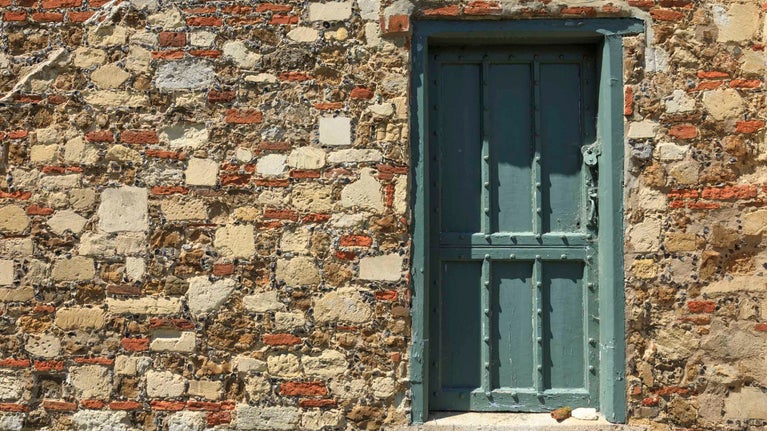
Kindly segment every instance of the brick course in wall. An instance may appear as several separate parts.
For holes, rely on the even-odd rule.
[[[410,146],[408,129],[409,37],[415,19],[500,19],[636,17],[646,20],[647,34],[624,39],[626,146],[626,338],[629,423],[661,429],[756,429],[767,420],[767,300],[763,238],[767,224],[767,158],[764,93],[764,8],[756,1],[693,2],[688,0],[567,2],[529,1],[394,2],[377,0],[319,2],[0,0],[0,170],[0,428],[11,430],[191,429],[391,429],[409,423],[408,367],[410,328],[408,175]]]

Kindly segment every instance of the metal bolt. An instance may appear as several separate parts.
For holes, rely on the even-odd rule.
[[[489,188],[490,184],[489,182],[485,182],[484,185],[485,188]]]
[[[485,254],[484,257],[485,260],[489,260],[490,258],[490,254]]]
[[[540,315],[542,315],[543,310],[540,308],[537,309],[537,314]]]
[[[489,214],[490,210],[489,208],[484,208],[484,212],[487,214]]]
[[[596,340],[593,338],[589,338],[588,342],[593,346],[594,345],[596,345]]]
[[[538,365],[537,368],[538,371],[542,371],[542,366],[540,365]]]
[[[593,373],[595,371],[595,367],[592,365],[591,365],[588,367],[589,371]]]
[[[486,287],[490,285],[490,282],[489,281],[485,281],[484,284]]]
[[[489,362],[485,362],[484,366],[487,370],[488,369],[490,368],[490,364]]]
[[[489,161],[489,157],[490,156],[486,155],[484,157],[483,155],[483,160],[485,161]]]
[[[563,254],[559,257],[563,260],[567,259],[567,255],[565,254]]]
[[[509,255],[510,260],[511,259],[515,259],[516,258],[515,253],[514,255],[513,253]]]
[[[487,307],[485,310],[484,308],[484,313],[487,315],[491,314],[490,313],[490,311]]]
[[[542,288],[542,282],[538,281],[540,282],[536,282],[536,287],[540,288],[541,286]]]
[[[541,343],[542,341],[542,337],[537,337],[537,342]]]
[[[537,260],[541,260],[541,255],[536,255],[535,258]]]
[[[541,187],[541,183],[540,182],[536,182],[535,184],[536,188],[540,188]]]
[[[491,239],[491,235],[487,234],[485,236],[484,234],[484,239],[488,241],[492,240]]]
[[[484,337],[484,341],[487,343],[491,342],[490,341],[490,337]]]

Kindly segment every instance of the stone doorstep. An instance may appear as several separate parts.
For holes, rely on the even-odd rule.
[[[479,413],[473,412],[467,413],[441,412],[430,415],[429,421],[421,425],[415,425],[399,428],[395,431],[532,431],[648,431],[649,428],[642,426],[615,424],[609,422],[603,418],[593,421],[589,421],[570,418],[561,422],[557,422],[547,413]]]

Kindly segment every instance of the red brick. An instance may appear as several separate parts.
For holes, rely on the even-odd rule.
[[[672,7],[687,8],[691,6],[691,0],[659,0],[659,5],[663,7]]]
[[[144,154],[148,157],[154,157],[164,159],[183,160],[187,159],[184,153],[164,150],[152,149],[147,149]]]
[[[375,294],[375,298],[380,301],[396,301],[398,298],[398,292],[395,290],[383,290],[381,291],[376,291]]]
[[[114,360],[109,358],[99,357],[94,357],[90,358],[84,357],[78,357],[74,358],[74,363],[79,364],[100,365],[111,366],[114,364]]]
[[[692,139],[696,137],[698,133],[697,129],[694,125],[688,124],[680,124],[671,127],[668,132],[669,135],[675,138],[684,140],[688,139]]]
[[[197,14],[212,14],[217,12],[218,11],[217,7],[213,6],[211,7],[204,7],[188,8],[183,10],[184,13],[192,15]]]
[[[11,6],[12,2],[12,0],[0,0],[0,7],[6,7]]]
[[[11,412],[25,412],[29,411],[29,407],[25,405],[12,403],[0,403],[0,411]]]
[[[270,142],[264,141],[259,143],[258,149],[262,151],[289,151],[292,147],[290,143],[286,141],[274,142]]]
[[[184,401],[166,401],[156,400],[150,402],[150,405],[153,410],[168,411],[179,411],[184,409],[185,405]]]
[[[155,329],[169,329],[186,330],[190,330],[195,329],[195,324],[187,319],[179,318],[150,318],[150,328]]]
[[[402,358],[402,354],[399,352],[393,352],[389,354],[390,359],[393,363],[397,363],[401,362]]]
[[[120,285],[108,285],[106,290],[108,295],[134,296],[138,296],[142,294],[141,286],[137,285],[129,284],[124,284]]]
[[[191,51],[190,49],[189,54],[193,56],[211,58],[216,58],[221,57],[222,51],[213,49],[196,49]]]
[[[44,9],[69,8],[81,7],[83,2],[82,0],[42,0],[41,7]]]
[[[194,411],[210,411],[215,412],[221,410],[221,404],[216,402],[192,401],[188,401],[186,404],[186,409]]]
[[[685,395],[689,394],[690,390],[689,389],[675,386],[670,386],[666,387],[663,387],[656,391],[656,395],[663,396],[674,394]]]
[[[102,6],[106,4],[109,0],[88,0],[88,5],[93,8],[97,8]]]
[[[55,307],[51,305],[35,305],[33,308],[33,313],[46,314],[50,314],[54,312],[55,311]]]
[[[60,411],[73,411],[77,410],[77,404],[72,402],[58,401],[48,400],[44,400],[42,404],[43,408],[47,410]]]
[[[159,46],[164,47],[182,47],[186,45],[187,41],[187,37],[186,33],[182,32],[159,32]]]
[[[355,87],[350,94],[350,98],[355,99],[370,99],[374,97],[374,92],[366,87]]]
[[[633,115],[633,87],[627,85],[624,90],[624,116],[629,116]]]
[[[740,121],[736,123],[736,130],[735,128],[736,133],[740,133],[747,134],[753,133],[757,131],[765,126],[765,121],[759,120],[752,120],[750,121]]]
[[[328,221],[330,218],[330,214],[324,213],[311,213],[313,214],[308,214],[301,219],[302,223],[320,223]]]
[[[567,16],[594,17],[598,14],[596,8],[592,7],[584,6],[577,6],[575,7],[565,7],[560,10],[560,14]]]
[[[291,185],[290,180],[286,179],[257,179],[253,181],[256,186],[267,187],[287,187]]]
[[[320,178],[321,174],[319,170],[291,170],[289,174],[290,178],[301,179],[307,179]]]
[[[332,399],[305,399],[299,401],[299,406],[302,408],[333,408],[337,406],[337,402]]]
[[[54,213],[54,209],[52,208],[47,207],[43,207],[36,205],[30,205],[26,210],[26,214],[29,215],[40,215],[45,216],[50,215]]]
[[[385,206],[388,208],[392,208],[393,206],[394,201],[395,185],[392,183],[387,183],[384,188],[385,196]]]
[[[720,206],[720,204],[713,202],[690,202],[687,204],[687,208],[695,210],[705,210],[718,209]]]
[[[183,50],[170,50],[166,51],[152,51],[152,59],[167,60],[175,60],[184,58],[185,54]]]
[[[142,404],[138,402],[132,401],[114,401],[109,403],[109,408],[112,410],[136,410],[142,408]]]
[[[247,18],[243,17],[241,18],[231,18],[227,20],[227,24],[233,26],[257,25],[262,23],[263,19],[259,17],[251,18]]]
[[[48,165],[47,166],[43,166],[41,169],[41,173],[46,174],[62,174],[66,173],[66,169],[64,166],[60,166]]]
[[[232,419],[231,417],[231,413],[227,411],[223,411],[219,412],[209,412],[207,415],[207,426],[214,426],[222,424],[226,424],[230,423]]]
[[[657,21],[677,21],[683,19],[685,15],[684,13],[678,11],[666,9],[652,9],[650,12],[651,17]]]
[[[236,97],[235,91],[225,90],[209,90],[207,97],[209,103],[227,103],[233,101]]]
[[[249,14],[253,12],[253,8],[251,6],[239,5],[229,5],[231,6],[226,6],[222,8],[222,12],[226,14],[237,15],[245,15]]]
[[[83,22],[87,20],[93,16],[95,12],[89,11],[68,11],[67,14],[68,19],[70,22],[79,23]]]
[[[713,313],[716,309],[717,303],[712,301],[688,301],[687,304],[688,310],[692,313]]]
[[[121,340],[121,344],[124,350],[129,351],[148,351],[150,339],[148,338],[124,338]]]
[[[264,218],[269,219],[285,220],[296,221],[298,220],[298,215],[295,211],[291,210],[286,210],[268,209],[264,211]]]
[[[694,88],[690,91],[701,91],[710,90],[718,88],[724,84],[724,81],[702,81]]]
[[[92,142],[114,142],[114,135],[111,131],[105,130],[98,130],[89,132],[85,136],[87,141]]]
[[[656,397],[647,397],[640,402],[644,406],[657,406],[660,400]]]
[[[706,325],[710,324],[711,320],[710,316],[706,315],[695,315],[691,316],[685,316],[678,319],[680,322],[684,322],[691,323],[697,325]]]
[[[151,195],[164,195],[181,194],[185,194],[189,193],[189,189],[185,187],[179,186],[153,186],[151,189]]]
[[[262,338],[263,343],[267,345],[292,345],[301,344],[301,339],[291,334],[265,334]]]
[[[275,13],[283,13],[291,11],[292,7],[288,5],[283,5],[271,3],[261,3],[256,6],[256,12],[267,12],[267,11]]]
[[[15,21],[25,21],[28,14],[24,11],[7,11],[5,12],[4,13],[4,21],[8,22]]]
[[[316,109],[321,110],[334,110],[343,109],[344,107],[344,103],[342,102],[318,102],[320,103],[316,103],[312,106]]]
[[[27,200],[31,197],[31,192],[18,191],[12,192],[6,192],[0,191],[0,198],[6,199]]]
[[[245,174],[240,175],[236,174],[223,174],[220,179],[221,185],[224,186],[245,186],[249,184],[252,176]]]
[[[762,81],[758,80],[749,80],[739,79],[735,79],[730,82],[730,88],[756,88],[762,86]]]
[[[120,141],[124,143],[142,145],[155,144],[159,143],[159,139],[157,133],[152,130],[126,130],[120,133]]]
[[[698,190],[688,189],[677,189],[669,191],[667,196],[670,198],[698,198],[699,194]]]
[[[363,235],[345,235],[340,238],[339,242],[339,246],[344,247],[369,247],[373,245],[373,240],[371,237]]]
[[[343,251],[339,250],[335,252],[335,257],[339,259],[344,260],[350,261],[356,259],[357,255],[357,253],[356,252],[348,251]]]
[[[223,276],[233,274],[235,269],[235,264],[228,263],[230,264],[214,264],[212,273],[216,276]]]
[[[28,131],[24,130],[15,130],[17,131],[13,131],[7,132],[6,137],[9,139],[23,139],[27,137],[28,135]]]
[[[720,71],[706,71],[700,70],[696,72],[699,79],[725,79],[730,77],[729,73]]]
[[[235,124],[255,124],[263,122],[263,114],[259,111],[252,109],[228,109],[225,115],[225,119],[226,123]]]
[[[492,1],[473,1],[467,5],[464,9],[464,15],[501,15],[502,10],[498,2]]]
[[[80,406],[85,408],[88,409],[101,409],[106,405],[103,401],[95,399],[89,399],[85,400],[81,400],[80,402]]]
[[[64,361],[34,361],[34,369],[38,371],[62,371],[64,368]]]
[[[284,396],[323,396],[328,394],[327,388],[323,382],[285,382],[280,385],[280,394]]]
[[[750,199],[755,198],[758,191],[756,185],[742,185],[738,186],[710,187],[702,189],[701,197],[705,199],[718,200]]]
[[[14,99],[16,103],[24,104],[31,103],[38,103],[42,101],[43,99],[44,98],[40,95],[29,94],[25,94],[21,93],[23,94],[17,94]]]
[[[294,15],[273,15],[269,21],[271,25],[284,25],[297,24],[299,21],[299,17]]]
[[[628,4],[629,6],[647,10],[655,6],[654,0],[628,0]]]
[[[186,24],[193,27],[196,26],[221,26],[223,23],[222,19],[217,17],[191,17],[186,19]]]
[[[0,359],[0,367],[17,368],[24,368],[29,367],[31,363],[29,359],[23,359],[7,358],[5,359]]]
[[[426,9],[422,11],[422,15],[426,16],[443,17],[452,17],[460,15],[461,10],[459,5],[450,5],[442,7]]]
[[[279,74],[279,78],[281,81],[294,82],[300,82],[309,80],[313,79],[313,77],[303,72],[284,72]]]
[[[279,221],[269,221],[267,222],[260,222],[257,226],[258,228],[263,229],[278,229],[283,227],[283,223]]]
[[[49,104],[58,105],[62,104],[66,102],[66,98],[64,96],[56,94],[54,94],[48,96],[47,101]]]
[[[757,323],[756,325],[755,323],[754,330],[756,331],[763,332],[767,332],[767,323]]]
[[[61,22],[64,20],[64,16],[62,13],[54,12],[36,12],[32,14],[32,20],[40,22]]]

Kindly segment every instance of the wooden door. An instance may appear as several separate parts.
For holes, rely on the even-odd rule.
[[[598,340],[596,220],[598,214],[596,166],[599,147],[595,144],[596,80],[594,47],[568,45],[560,46],[471,47],[461,48],[439,47],[430,52],[429,79],[430,187],[431,200],[430,265],[430,410],[515,411],[546,411],[566,405],[572,407],[598,406]]]

